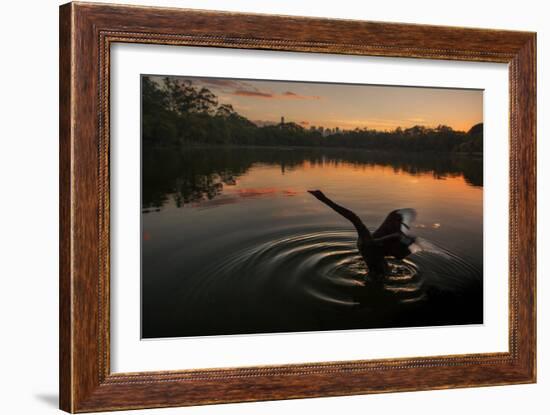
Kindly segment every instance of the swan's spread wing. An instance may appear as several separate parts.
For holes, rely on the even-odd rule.
[[[393,210],[380,226],[372,235],[375,239],[397,233],[402,233],[406,235],[410,235],[410,228],[412,223],[416,217],[416,210],[409,208]]]
[[[406,257],[413,252],[411,247],[414,247],[415,238],[406,235],[402,233],[396,233],[387,235],[380,238],[376,238],[375,241],[376,244],[382,247],[383,252],[385,256],[389,256],[394,257],[398,259],[402,259]]]

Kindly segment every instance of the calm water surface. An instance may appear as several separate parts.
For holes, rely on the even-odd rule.
[[[213,147],[207,148],[178,148],[143,148],[142,231],[142,332],[143,338],[417,326],[482,323],[483,213],[482,159],[454,156],[375,153],[358,150]],[[420,250],[403,261],[392,261],[393,273],[381,282],[370,279],[356,248],[356,234],[351,224],[307,193],[307,189],[320,189],[332,199],[357,213],[371,230],[375,229],[391,210],[412,207],[419,212],[412,231],[418,236]]]

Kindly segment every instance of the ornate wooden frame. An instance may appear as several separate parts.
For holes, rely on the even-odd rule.
[[[60,408],[69,412],[80,412],[357,394],[536,382],[535,272],[536,236],[536,141],[536,33],[279,16],[81,3],[70,3],[60,7]],[[509,63],[510,92],[510,235],[509,352],[398,359],[310,363],[274,366],[136,373],[110,373],[109,341],[109,67],[110,45],[115,42],[142,43],[292,51]]]

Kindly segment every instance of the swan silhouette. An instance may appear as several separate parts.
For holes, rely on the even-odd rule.
[[[358,234],[357,247],[367,266],[368,270],[368,274],[377,277],[381,277],[385,275],[389,272],[389,267],[386,258],[391,257],[398,259],[403,259],[412,253],[412,245],[416,242],[416,237],[409,234],[410,224],[416,217],[416,210],[408,208],[395,210],[389,213],[385,220],[375,232],[371,233],[359,217],[353,212],[336,203],[330,199],[320,190],[309,190],[308,192],[319,200],[350,221],[354,226]]]

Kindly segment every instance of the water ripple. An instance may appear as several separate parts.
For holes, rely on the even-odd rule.
[[[481,271],[458,256],[426,240],[418,239],[413,254],[404,260],[389,259],[391,272],[382,279],[374,279],[369,276],[365,264],[356,247],[356,233],[348,230],[335,230],[304,233],[298,232],[292,235],[273,239],[237,252],[207,267],[199,276],[195,285],[187,288],[185,293],[186,301],[198,301],[202,298],[216,298],[216,295],[232,293],[253,302],[272,301],[275,297],[285,302],[308,303],[320,307],[326,306],[344,308],[357,307],[370,308],[378,310],[418,303],[427,299],[433,292],[446,292],[459,293],[474,284],[481,284]]]

